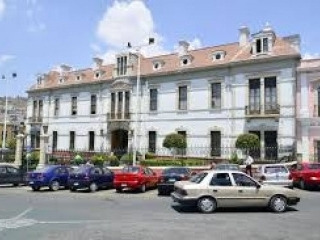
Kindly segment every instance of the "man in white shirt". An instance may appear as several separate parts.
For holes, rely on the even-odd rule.
[[[246,169],[246,174],[250,175],[252,178],[252,165],[254,161],[254,159],[248,154],[247,153],[247,157],[245,161]]]

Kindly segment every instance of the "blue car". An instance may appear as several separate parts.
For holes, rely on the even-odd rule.
[[[78,189],[87,189],[92,192],[94,192],[99,189],[113,187],[114,173],[110,170],[108,168],[96,166],[88,165],[84,165],[76,169],[71,173],[70,172],[69,181],[69,187],[70,191],[75,191]]]
[[[64,188],[68,187],[68,183],[69,171],[68,167],[59,165],[49,165],[39,169],[38,169],[28,174],[28,183],[31,187],[33,191],[38,191],[43,187],[49,187],[50,190],[54,191],[59,190],[61,186],[66,187]]]

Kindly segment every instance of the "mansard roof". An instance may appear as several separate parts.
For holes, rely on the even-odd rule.
[[[286,58],[300,58],[300,54],[292,44],[286,38],[276,37],[272,50],[269,54],[257,56],[251,54],[251,44],[249,41],[245,46],[240,46],[238,42],[192,50],[188,50],[188,56],[192,56],[192,62],[184,67],[180,64],[181,56],[175,53],[147,58],[142,57],[141,62],[141,75],[145,77],[161,75],[168,75],[185,71],[190,71],[220,67],[229,66],[236,64],[254,63],[258,59],[263,61],[269,59],[269,60],[281,57]],[[76,86],[82,84],[106,82],[115,80],[114,74],[115,64],[110,64],[108,65],[103,65],[98,68],[87,68],[87,69],[72,71],[74,70],[60,72],[55,70],[52,70],[45,74],[45,79],[42,85],[38,85],[36,84],[31,87],[28,92]],[[212,56],[216,51],[221,51],[225,52],[225,56],[221,60],[213,61]],[[155,72],[153,65],[155,61],[160,61],[164,63],[162,67]],[[131,77],[136,76],[136,65],[134,65],[132,71]],[[95,74],[97,70],[102,73],[100,77],[96,79]],[[58,82],[60,78],[64,78],[62,82]],[[80,79],[76,78],[81,75]]]

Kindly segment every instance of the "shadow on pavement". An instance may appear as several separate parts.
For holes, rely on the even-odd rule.
[[[267,208],[248,207],[244,208],[224,208],[218,209],[212,214],[218,214],[237,213],[274,213]],[[201,214],[196,207],[192,206],[170,205],[176,212],[183,214],[194,214],[196,213]],[[298,210],[292,207],[288,207],[286,212],[293,212],[298,211]]]

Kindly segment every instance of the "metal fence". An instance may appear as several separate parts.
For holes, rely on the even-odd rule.
[[[11,163],[13,163],[15,159],[15,151],[10,149],[0,149],[0,162]]]

